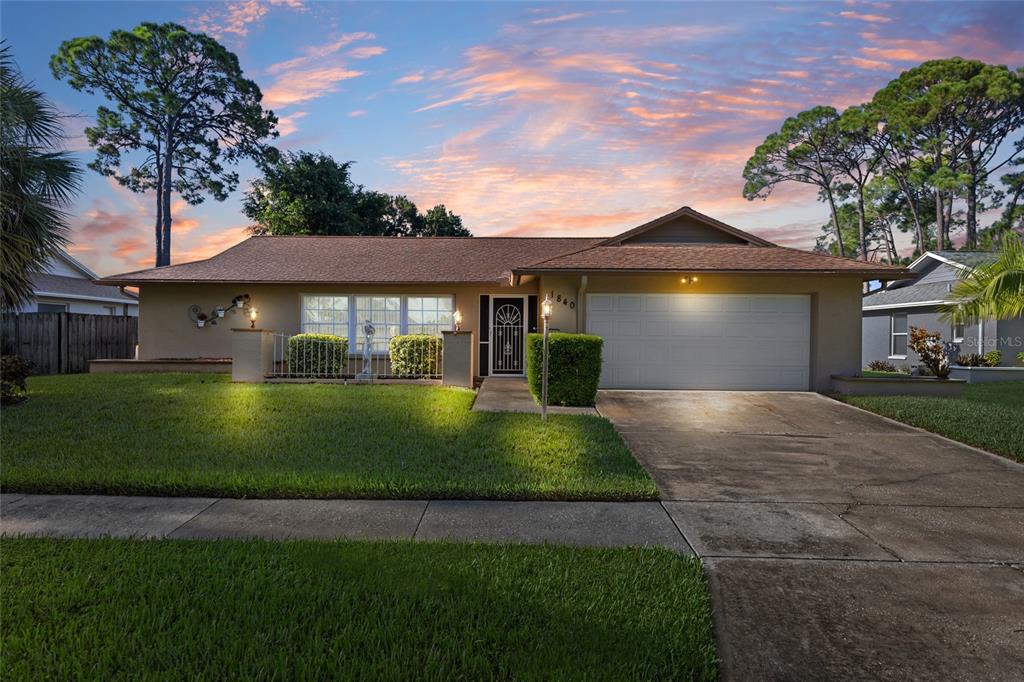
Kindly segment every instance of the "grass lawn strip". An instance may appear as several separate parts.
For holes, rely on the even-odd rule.
[[[1,678],[10,679],[132,678],[144,672],[153,677],[187,679],[579,679],[583,678],[713,680],[716,670],[709,596],[699,561],[658,548],[584,549],[567,547],[394,542],[237,541],[4,539],[0,562],[4,577],[0,591],[3,612]]]
[[[657,499],[657,489],[607,420],[591,416],[553,415],[545,422],[530,414],[471,412],[474,392],[452,388],[386,385],[234,384],[225,376],[173,374],[85,375],[31,378],[29,401],[3,410],[0,438],[4,459],[0,482],[5,491],[24,492],[302,498],[451,498],[609,500]]]
[[[843,401],[870,411],[1024,463],[1024,382],[999,382],[982,384],[967,384],[959,398],[903,396],[842,396]]]

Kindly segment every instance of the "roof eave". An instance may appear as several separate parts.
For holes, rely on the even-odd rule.
[[[487,286],[500,285],[508,281],[508,277],[504,275],[498,279],[478,280],[433,280],[411,281],[351,280],[342,281],[338,280],[268,280],[234,279],[138,279],[131,280],[109,279],[96,280],[99,284],[124,286],[140,286],[148,284],[189,284],[266,286],[273,285],[299,285],[318,286],[377,285],[402,286],[413,285],[454,285]]]
[[[818,275],[859,277],[865,281],[881,279],[891,280],[898,279],[911,279],[917,276],[913,273],[898,271],[890,271],[830,269],[799,270],[789,269],[720,269],[698,268],[582,268],[530,268],[513,270],[514,275],[537,274],[581,273],[624,274],[670,274],[687,273],[763,275],[811,276]]]

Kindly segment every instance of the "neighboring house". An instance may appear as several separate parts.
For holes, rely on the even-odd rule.
[[[864,280],[909,277],[904,268],[855,261],[777,246],[686,207],[611,238],[432,238],[255,236],[207,260],[105,277],[104,283],[140,287],[140,359],[230,357],[233,327],[248,326],[242,316],[231,313],[217,325],[198,326],[188,312],[194,305],[205,311],[228,306],[233,298],[247,293],[258,312],[258,326],[285,333],[324,332],[347,336],[352,350],[363,352],[358,327],[368,318],[377,328],[373,351],[383,353],[391,336],[402,333],[436,333],[451,328],[454,310],[462,313],[462,330],[475,334],[474,375],[523,375],[525,334],[539,328],[538,302],[549,295],[555,303],[551,327],[566,332],[588,332],[604,337],[603,387],[828,390],[833,373],[853,373],[861,367],[861,293]]]
[[[964,325],[953,325],[940,319],[937,307],[949,298],[950,291],[958,279],[958,273],[996,259],[998,254],[991,252],[928,251],[908,267],[917,277],[911,281],[893,281],[883,288],[865,296],[863,300],[863,352],[862,365],[866,367],[871,361],[888,361],[896,365],[916,366],[920,358],[906,346],[910,326],[941,332],[943,340],[959,344],[961,354],[974,353],[983,354],[994,349],[1002,352],[1001,366],[1017,365],[1016,355],[1024,349],[1024,322],[1021,318],[1001,321],[990,320]]]
[[[117,286],[95,283],[99,276],[67,253],[61,252],[58,256],[50,260],[42,271],[31,274],[33,296],[16,312],[64,312],[106,315],[119,315],[137,316],[139,307],[136,295]]]

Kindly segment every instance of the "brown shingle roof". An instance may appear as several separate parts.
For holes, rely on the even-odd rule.
[[[641,245],[598,246],[566,255],[554,257],[530,266],[516,268],[515,272],[524,274],[549,271],[596,271],[663,272],[667,271],[720,272],[848,274],[874,278],[896,279],[908,276],[905,268],[826,255],[783,247],[721,244],[705,245]]]
[[[152,282],[372,283],[495,282],[507,280],[512,269],[587,248],[601,242],[601,238],[432,238],[309,236],[261,236],[250,238],[206,260],[115,275],[98,280],[106,284],[138,284]]]

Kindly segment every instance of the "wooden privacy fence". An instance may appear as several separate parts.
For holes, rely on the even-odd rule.
[[[7,313],[2,315],[2,355],[18,355],[34,364],[33,375],[88,372],[89,359],[129,359],[134,357],[138,334],[138,317],[68,313],[29,313],[15,314]]]

